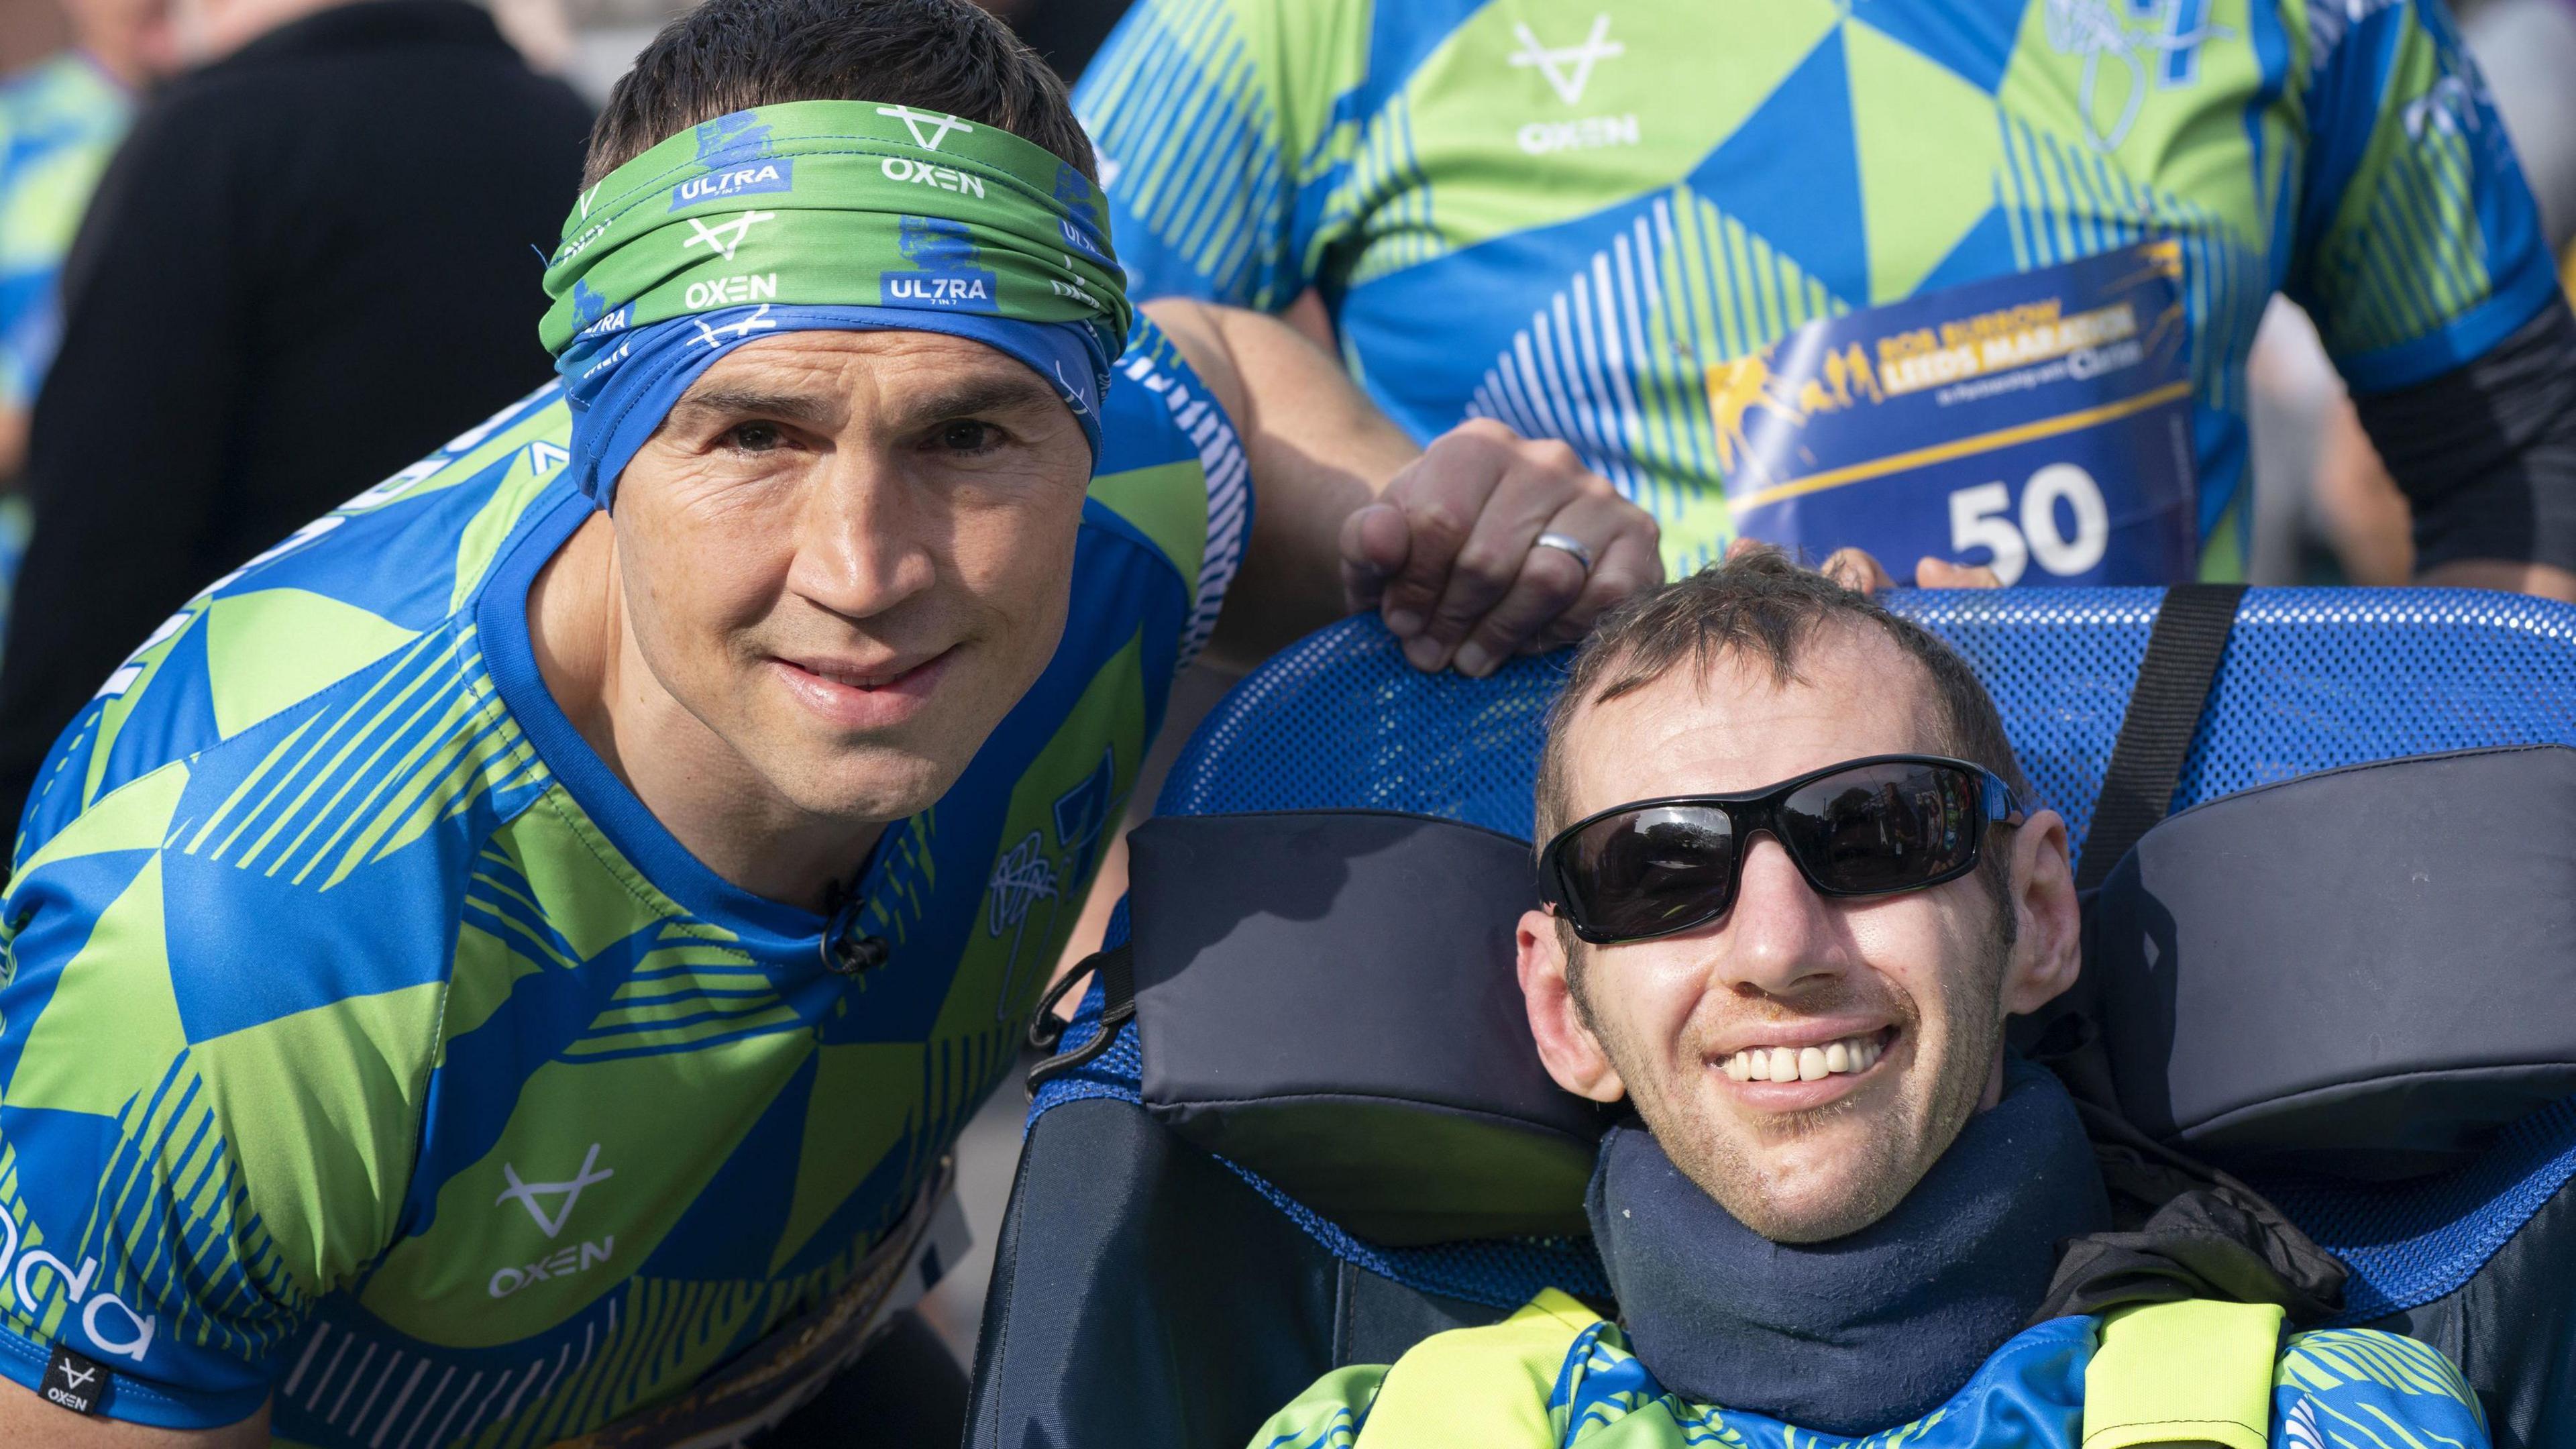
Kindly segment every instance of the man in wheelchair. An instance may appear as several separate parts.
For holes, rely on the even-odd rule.
[[[1256,1446],[1681,1446],[1786,1449],[1834,1438],[1932,1449],[2224,1445],[2231,1449],[2486,1445],[2483,1414],[2449,1359],[2417,1341],[2359,1329],[2284,1335],[2278,1306],[2191,1299],[2064,1313],[2061,1246],[2111,1227],[2111,1205],[2076,1108],[2056,1078],[2005,1050],[2004,1023],[2065,993],[2079,973],[2079,917],[2064,820],[2032,800],[1987,691],[1946,644],[1857,594],[1759,549],[1620,609],[1585,646],[1551,718],[1538,786],[1541,909],[1520,921],[1518,975],[1543,1064],[1566,1090],[1637,1113],[1605,1136],[1586,1206],[1622,1321],[1550,1289],[1502,1323],[1433,1335],[1389,1366],[1357,1365],[1330,1373],[1261,1429]]]

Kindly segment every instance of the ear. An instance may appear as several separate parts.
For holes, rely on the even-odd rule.
[[[1606,1054],[1576,1008],[1567,975],[1567,958],[1556,918],[1543,910],[1530,910],[1521,917],[1517,931],[1517,971],[1530,1024],[1542,1062],[1553,1079],[1565,1090],[1597,1102],[1615,1102],[1624,1095],[1624,1085]]]
[[[2069,860],[2065,821],[2054,810],[2039,810],[2012,832],[2011,880],[2018,931],[2003,983],[2002,1004],[2008,1015],[2025,1015],[2036,1011],[2073,986],[2080,971],[2080,915]]]

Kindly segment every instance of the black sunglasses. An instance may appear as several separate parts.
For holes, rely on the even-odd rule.
[[[1810,886],[1824,896],[1863,896],[1916,890],[1953,880],[1975,869],[1989,824],[2020,825],[2024,811],[2008,785],[1990,770],[1962,760],[1928,755],[1886,755],[1838,763],[1754,792],[1680,796],[1625,803],[1576,822],[1552,838],[1540,855],[1540,895],[1587,943],[1610,944],[1675,934],[1717,919],[1732,906],[1751,839],[1766,831],[1778,841]]]

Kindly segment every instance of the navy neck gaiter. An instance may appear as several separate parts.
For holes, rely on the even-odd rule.
[[[1632,1349],[1661,1385],[1689,1399],[1757,1413],[1826,1433],[1857,1436],[1901,1425],[1933,1410],[1964,1386],[1985,1360],[2027,1324],[2052,1279],[2059,1242],[2110,1227],[2108,1198],[2072,1100],[2047,1071],[2008,1056],[2004,1095],[1997,1107],[1974,1116],[1917,1187],[1886,1218],[1846,1237],[1815,1244],[1773,1244],[1745,1227],[1674,1166],[1650,1134],[1632,1121],[1605,1135],[1586,1205]]]

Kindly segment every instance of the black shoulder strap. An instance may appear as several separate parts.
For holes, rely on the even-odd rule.
[[[1105,1052],[1136,1011],[1132,941],[1092,955],[1070,969],[1044,993],[1028,1031],[1029,1044],[1039,1051],[1053,1053],[1031,1067],[1026,1082],[1031,1094],[1048,1079],[1082,1067]],[[1079,1047],[1057,1052],[1069,1023],[1057,1014],[1058,1005],[1076,984],[1095,972],[1104,990],[1104,1012],[1096,1032]]]
[[[2145,656],[2120,729],[2084,845],[2075,884],[2080,891],[2096,889],[2140,837],[2167,815],[2191,742],[2210,693],[2245,586],[2240,584],[2182,584],[2169,588],[2151,630]]]

